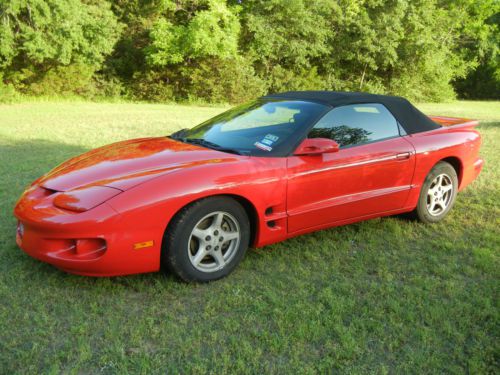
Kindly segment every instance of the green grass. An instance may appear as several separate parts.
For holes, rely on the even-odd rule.
[[[426,113],[479,118],[484,141],[482,153],[486,161],[485,169],[478,180],[459,195],[455,208],[445,221],[436,225],[425,225],[397,217],[378,219],[310,234],[250,252],[235,272],[226,279],[208,285],[187,285],[160,273],[126,277],[97,279],[70,275],[30,258],[16,247],[12,209],[17,198],[28,183],[69,157],[104,144],[127,138],[166,134],[179,128],[191,126],[219,112],[222,108],[148,104],[63,102],[35,102],[0,106],[0,373],[229,373],[471,373],[471,374],[499,372],[499,322],[500,177],[500,102],[463,102],[421,105]]]

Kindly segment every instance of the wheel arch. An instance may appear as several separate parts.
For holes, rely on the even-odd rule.
[[[441,162],[446,162],[450,164],[455,170],[457,175],[459,189],[460,187],[462,182],[463,174],[463,164],[461,160],[458,157],[454,156],[449,156],[438,161],[438,163]]]
[[[250,222],[250,246],[255,245],[257,238],[257,231],[259,220],[257,210],[254,204],[248,199],[240,195],[228,194],[224,195],[234,199],[243,206]]]
[[[225,197],[230,198],[238,202],[242,206],[246,213],[248,217],[250,224],[250,247],[256,243],[257,237],[258,228],[259,220],[257,210],[254,204],[247,198],[241,195],[226,193],[228,194],[217,194],[207,195],[202,197],[198,197],[188,202],[178,209],[172,216],[165,228],[165,231],[167,231],[176,215],[188,206],[194,203],[205,199],[217,197]]]

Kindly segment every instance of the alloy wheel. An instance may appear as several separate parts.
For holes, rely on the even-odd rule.
[[[220,211],[216,211],[204,216],[194,227],[189,238],[187,251],[192,265],[198,270],[204,272],[215,272],[223,268],[236,254],[241,238],[240,228],[237,220],[229,213]]]
[[[429,187],[427,194],[427,209],[430,215],[434,216],[438,216],[445,212],[452,200],[453,194],[453,186],[452,179],[446,174],[440,174],[434,178]]]

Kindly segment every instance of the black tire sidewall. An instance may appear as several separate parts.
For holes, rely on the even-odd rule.
[[[425,223],[435,223],[444,219],[452,208],[455,202],[458,191],[458,179],[457,174],[453,166],[446,162],[440,162],[434,166],[427,176],[422,186],[416,211],[418,218]],[[451,179],[453,187],[452,197],[449,206],[439,215],[435,216],[430,214],[427,208],[427,192],[433,180],[440,174],[446,174]]]
[[[234,199],[227,197],[212,197],[195,202],[182,209],[172,220],[165,233],[162,249],[162,263],[169,270],[185,281],[207,282],[219,279],[226,276],[234,270],[244,256],[249,245],[250,235],[250,225],[248,217],[243,207]],[[233,258],[220,270],[213,272],[203,272],[195,268],[190,261],[187,249],[187,243],[194,227],[202,218],[216,211],[220,211],[225,212],[233,216],[237,221],[240,228],[240,243]]]

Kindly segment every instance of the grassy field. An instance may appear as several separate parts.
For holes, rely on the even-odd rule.
[[[229,278],[207,285],[188,285],[160,273],[127,277],[95,279],[70,275],[28,257],[15,244],[15,221],[11,213],[16,200],[28,183],[69,157],[110,142],[136,137],[167,134],[176,129],[191,126],[223,110],[218,108],[144,104],[104,104],[57,102],[0,105],[0,374],[23,373],[214,373],[381,373],[499,373],[500,189],[500,102],[462,102],[420,106],[426,113],[479,118],[484,141],[482,153],[486,161],[485,170],[476,182],[459,195],[455,208],[445,221],[436,225],[425,225],[398,217],[379,219],[310,234],[250,252],[236,271]]]

